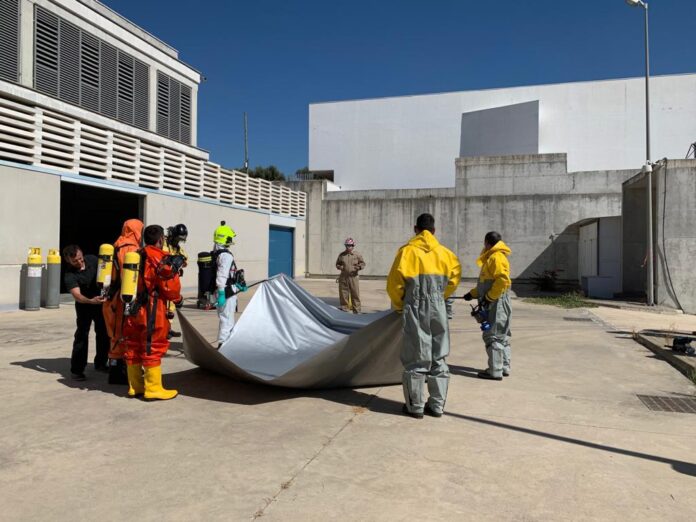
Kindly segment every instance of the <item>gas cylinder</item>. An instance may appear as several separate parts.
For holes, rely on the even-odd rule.
[[[110,244],[102,244],[99,249],[98,258],[97,278],[96,281],[102,297],[106,297],[108,293],[111,282],[113,262],[114,247]]]
[[[57,249],[49,249],[47,260],[47,273],[46,296],[45,307],[52,309],[59,308],[60,298],[61,257]]]
[[[130,315],[132,308],[135,303],[137,294],[138,280],[140,259],[140,255],[136,252],[128,252],[125,256],[123,265],[121,271],[121,298],[125,305],[124,315]]]
[[[27,275],[25,287],[25,310],[30,311],[40,310],[42,281],[42,271],[43,267],[41,253],[41,249],[37,247],[30,247],[27,260]]]

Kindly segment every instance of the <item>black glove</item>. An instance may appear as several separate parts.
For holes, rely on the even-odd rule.
[[[176,309],[181,309],[183,306],[184,301],[183,296],[179,301],[174,303]]]
[[[463,297],[463,298],[465,301],[469,301],[473,300],[473,296],[472,296],[471,292],[467,292]]]
[[[492,302],[488,299],[486,295],[484,295],[480,300],[479,302],[482,308],[488,308]]]

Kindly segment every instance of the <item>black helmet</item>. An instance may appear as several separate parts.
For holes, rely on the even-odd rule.
[[[170,240],[174,240],[178,243],[180,241],[186,241],[188,234],[187,227],[183,224],[179,224],[168,228],[168,235]]]

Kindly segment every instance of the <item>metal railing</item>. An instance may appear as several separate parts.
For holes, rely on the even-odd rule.
[[[254,209],[265,210],[275,214],[294,217],[306,217],[306,194],[262,179],[252,178],[242,172],[225,169],[216,164],[140,138],[97,126],[48,109],[17,102],[0,94],[0,159],[24,164],[42,166],[95,178],[133,184],[143,187]]]

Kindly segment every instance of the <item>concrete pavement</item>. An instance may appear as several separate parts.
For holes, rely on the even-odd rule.
[[[463,302],[457,302],[452,327],[451,384],[445,417],[414,420],[401,415],[401,387],[303,392],[242,384],[199,370],[184,359],[176,343],[164,362],[165,384],[179,389],[181,396],[170,402],[150,403],[124,398],[126,388],[106,385],[104,376],[89,371],[85,383],[69,380],[69,358],[74,319],[72,308],[0,314],[0,419],[0,491],[4,520],[91,520],[95,519],[240,520],[259,518],[274,520],[693,520],[696,516],[696,415],[649,411],[635,395],[695,396],[695,387],[666,363],[582,309],[570,311],[513,300],[513,375],[500,383],[475,379],[475,371],[485,365],[485,355],[478,331]],[[362,281],[365,310],[385,308],[387,300],[382,281]],[[309,279],[301,283],[314,294],[335,299],[335,282]],[[216,322],[211,311],[211,336]]]

